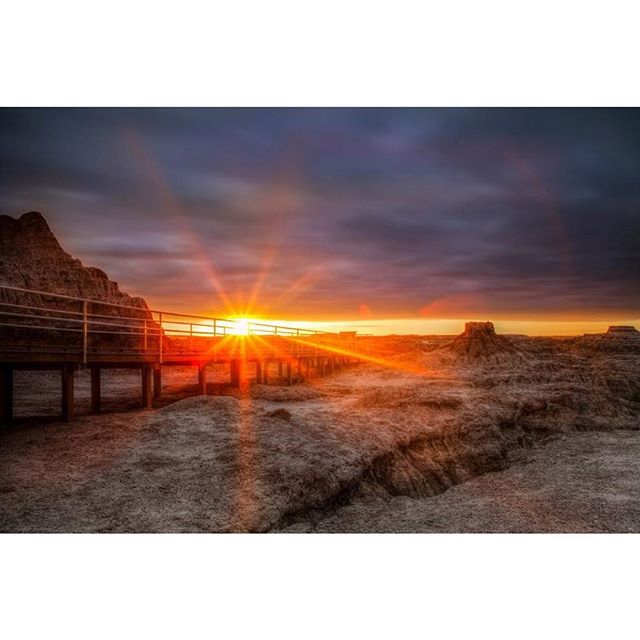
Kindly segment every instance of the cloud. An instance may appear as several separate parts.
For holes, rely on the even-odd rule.
[[[315,318],[361,317],[392,317],[476,312],[534,317],[571,313],[591,317],[617,312],[636,316],[640,308],[640,185],[636,175],[640,161],[640,110],[625,109],[1,109],[0,114],[0,212],[16,215],[35,208],[43,211],[68,251],[108,272],[128,290],[166,304],[221,305],[211,281],[213,272],[234,300],[248,301],[257,280],[263,280],[257,306],[282,317]]]

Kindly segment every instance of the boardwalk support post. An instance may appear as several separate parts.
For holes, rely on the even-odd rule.
[[[75,365],[71,364],[63,364],[61,371],[61,383],[62,401],[61,406],[62,420],[65,422],[69,422],[73,420],[74,414],[74,379]]]
[[[98,415],[101,411],[101,367],[97,366],[91,366],[91,412]]]
[[[158,401],[161,397],[162,389],[162,369],[161,364],[153,368],[153,399]]]
[[[240,358],[238,361],[238,371],[237,375],[238,379],[238,388],[243,391],[248,390],[249,386],[248,370],[247,365],[247,360],[244,358]]]
[[[13,420],[13,370],[9,367],[4,367],[0,369],[0,422],[5,425],[9,425]]]
[[[239,388],[240,384],[239,359],[234,359],[230,361],[230,372],[231,386]]]
[[[142,403],[144,408],[152,408],[152,367],[147,364],[143,364],[142,369]]]
[[[198,389],[199,395],[206,395],[207,391],[207,386],[206,369],[205,365],[199,365],[198,370]]]

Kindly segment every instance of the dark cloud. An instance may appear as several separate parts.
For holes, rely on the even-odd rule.
[[[152,298],[156,304],[220,310],[215,284],[219,282],[238,304],[248,301],[261,272],[268,273],[260,287],[258,309],[280,317],[355,317],[363,304],[379,317],[407,317],[436,307],[438,314],[483,312],[515,317],[639,315],[640,295],[640,110],[626,109],[0,109],[0,212],[15,215],[34,208],[44,212],[68,251],[106,270],[129,291]]]

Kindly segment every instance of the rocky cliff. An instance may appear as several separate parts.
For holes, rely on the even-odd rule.
[[[16,219],[5,215],[0,216],[0,284],[51,292],[140,308],[147,308],[145,301],[139,297],[133,297],[120,290],[117,283],[110,280],[102,270],[92,267],[85,267],[80,260],[74,258],[64,251],[42,215],[37,212],[29,212]],[[0,300],[14,302],[20,295],[0,292]]]
[[[15,287],[88,299],[97,302],[89,305],[89,314],[99,314],[104,317],[113,316],[133,318],[131,327],[137,327],[140,319],[152,320],[145,299],[128,295],[100,269],[86,266],[64,251],[42,215],[37,212],[29,212],[16,219],[9,216],[0,216],[0,285]],[[81,302],[0,288],[0,336],[5,345],[22,349],[40,345],[64,348],[77,348],[81,338],[74,315],[82,311]],[[130,350],[139,348],[140,338],[134,335],[125,336],[99,332],[114,329],[102,323],[93,325],[94,334],[90,336],[90,347],[109,346]],[[17,312],[30,313],[29,319],[13,315]],[[99,303],[123,305],[131,310],[118,308]],[[58,317],[54,320],[47,320],[43,317]],[[57,312],[42,311],[42,307]],[[22,308],[8,305],[22,305]]]

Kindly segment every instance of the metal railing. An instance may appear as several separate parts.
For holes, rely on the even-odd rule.
[[[1,351],[36,351],[40,348],[65,353],[78,353],[86,365],[92,355],[119,354],[141,354],[157,356],[160,363],[169,354],[201,353],[211,348],[211,343],[223,344],[229,336],[253,335],[258,340],[265,337],[295,338],[297,354],[306,337],[321,341],[339,337],[338,334],[310,329],[234,319],[166,311],[102,301],[0,284],[0,325]]]

